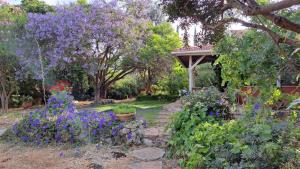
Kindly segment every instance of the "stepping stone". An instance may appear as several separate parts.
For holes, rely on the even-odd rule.
[[[150,147],[154,145],[152,141],[153,140],[148,139],[144,139],[143,142],[145,145]]]
[[[159,128],[152,127],[154,128],[148,128],[144,130],[144,137],[150,139],[150,140],[154,140],[160,135],[160,131]]]
[[[162,161],[152,161],[148,162],[142,162],[134,163],[130,165],[129,164],[129,169],[162,169]]]
[[[0,128],[0,136],[1,136],[5,133],[7,129]]]
[[[153,147],[147,147],[142,149],[136,150],[135,150],[129,153],[129,155],[130,155],[140,160],[147,161],[152,161],[160,159],[164,156],[165,152],[164,150],[159,148]]]

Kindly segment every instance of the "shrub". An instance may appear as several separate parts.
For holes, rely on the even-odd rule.
[[[215,123],[204,122],[197,126],[194,135],[190,137],[189,144],[193,146],[185,155],[186,161],[182,164],[187,168],[282,168],[287,165],[294,166],[290,168],[297,168],[297,162],[299,162],[299,147],[297,150],[297,140],[299,140],[299,130],[293,124],[286,121],[279,121],[271,117],[247,117],[243,119],[229,122],[222,125]]]
[[[115,99],[125,99],[139,95],[138,94],[138,86],[136,80],[133,78],[126,78],[128,79],[123,79],[117,82],[108,90],[108,98]]]
[[[37,110],[28,114],[24,116],[22,120],[14,125],[12,129],[14,135],[22,141],[27,142],[34,142],[38,144],[44,143],[46,144],[51,142],[64,143],[77,143],[106,141],[112,137],[112,131],[111,129],[119,123],[116,119],[114,113],[110,112],[99,112],[88,110],[77,111],[73,102],[73,98],[66,92],[57,92],[56,95],[52,95],[49,99],[45,109]]]
[[[220,118],[228,119],[232,118],[229,107],[230,105],[228,100],[225,95],[220,92],[214,87],[207,87],[209,88],[204,88],[201,90],[186,96],[182,97],[182,99],[183,103],[186,108],[193,109],[194,111],[203,110],[203,112],[207,115],[213,115]]]
[[[272,114],[269,111],[263,110],[256,106],[253,111],[247,114],[244,118],[236,120],[225,121],[209,115],[205,114],[206,108],[201,104],[202,109],[193,107],[192,109],[187,108],[182,112],[177,113],[174,117],[170,125],[172,133],[169,143],[168,155],[179,159],[181,165],[185,168],[235,168],[283,168],[288,166],[291,168],[297,168],[298,162],[300,157],[298,144],[299,136],[299,128],[295,127],[294,123],[297,118],[296,112],[289,120],[281,121],[267,114]],[[196,105],[202,103],[198,102]]]

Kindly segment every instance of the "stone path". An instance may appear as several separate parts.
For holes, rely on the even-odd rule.
[[[165,153],[166,143],[168,139],[169,135],[169,131],[166,131],[166,127],[170,121],[171,116],[175,113],[181,110],[182,108],[180,100],[179,100],[175,102],[164,106],[158,117],[158,123],[157,125],[150,128],[145,129],[144,134],[145,139],[144,140],[145,147],[143,148],[133,150],[127,154],[135,159],[128,167],[128,168],[133,169],[172,169],[179,168],[178,166],[174,167],[175,163],[171,166],[165,165],[165,162],[163,158]]]
[[[5,128],[0,128],[0,136],[2,136],[5,132],[7,129]]]

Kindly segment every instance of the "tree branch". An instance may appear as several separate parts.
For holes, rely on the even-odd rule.
[[[274,14],[265,14],[262,16],[264,16],[269,20],[270,20],[276,25],[284,29],[290,30],[295,32],[300,33],[300,25],[292,22],[285,18],[281,16],[278,16]]]
[[[268,33],[275,42],[276,43],[283,43],[288,44],[292,46],[299,46],[300,44],[300,42],[296,40],[285,38],[287,37],[282,37],[282,36],[274,32],[268,28],[262,25],[260,25],[252,23],[247,22],[237,18],[227,18],[229,19],[225,19],[221,20],[213,25],[208,25],[204,23],[202,23],[205,29],[206,28],[211,29],[213,30],[217,28],[226,24],[233,23],[239,23],[246,27],[255,28],[255,29],[259,29]]]
[[[268,14],[273,12],[276,11],[288,8],[295,5],[299,5],[300,3],[300,1],[298,0],[283,0],[281,1],[264,6],[260,7],[256,9],[252,10],[253,15],[262,14]]]

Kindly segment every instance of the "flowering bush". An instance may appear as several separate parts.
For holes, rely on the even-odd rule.
[[[56,82],[56,85],[55,85],[50,88],[50,92],[55,94],[56,93],[65,91],[66,92],[71,92],[71,83],[65,80],[60,80]]]
[[[209,87],[203,89],[199,91],[183,97],[182,98],[183,103],[186,109],[190,109],[197,112],[206,114],[207,115],[214,116],[217,118],[224,119],[228,119],[232,118],[232,116],[229,111],[230,104],[226,96],[220,92],[214,87]]]
[[[113,112],[108,112],[106,113],[87,110],[77,111],[73,102],[73,97],[65,92],[58,92],[50,97],[45,108],[46,109],[36,110],[24,116],[22,120],[14,125],[12,130],[16,136],[20,139],[25,142],[34,142],[38,144],[43,143],[49,143],[54,141],[58,143],[63,143],[94,142],[105,141],[106,139],[111,137],[112,133],[111,128],[117,124],[116,118]]]

